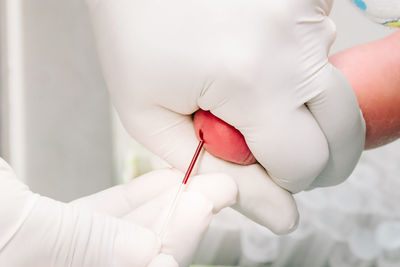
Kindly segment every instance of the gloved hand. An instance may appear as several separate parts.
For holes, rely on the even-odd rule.
[[[90,267],[111,266],[126,267],[141,266],[160,267],[185,266],[189,264],[197,244],[208,225],[213,213],[224,207],[234,203],[237,191],[235,183],[228,176],[215,174],[202,177],[194,177],[188,189],[184,194],[168,226],[164,241],[160,241],[155,233],[163,222],[177,184],[183,174],[177,171],[167,170],[151,172],[125,185],[121,185],[68,204],[49,199],[32,193],[25,185],[18,181],[11,169],[4,161],[0,159],[0,266],[10,266],[14,267],[25,266],[81,266]],[[222,194],[216,195],[209,187],[223,187]]]
[[[239,188],[240,197],[236,208],[249,217],[277,233],[289,232],[296,225],[297,211],[292,196],[282,188],[295,192],[311,187],[334,185],[348,177],[358,160],[364,145],[365,134],[364,123],[354,94],[348,82],[339,71],[329,64],[327,56],[335,35],[335,26],[328,17],[333,0],[231,1],[213,1],[179,0],[167,1],[145,0],[88,0],[100,57],[112,100],[126,129],[134,138],[179,169],[185,170],[197,143],[190,115],[199,109],[209,110],[218,117],[240,130],[255,157],[264,168],[258,165],[243,167],[220,161],[206,153],[199,167],[199,171],[222,170],[235,178]],[[271,182],[271,177],[278,186]]]

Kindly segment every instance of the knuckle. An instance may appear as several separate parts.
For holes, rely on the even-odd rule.
[[[332,45],[336,38],[336,34],[337,30],[336,25],[331,18],[327,17],[325,19],[325,23],[326,33],[328,37],[327,39],[328,41],[328,47],[330,47]]]
[[[279,185],[293,193],[301,191],[307,188],[317,177],[322,171],[325,167],[328,161],[329,157],[329,153],[328,149],[308,149],[310,150],[295,153],[294,158],[290,159],[287,161],[291,167],[281,172],[279,177],[274,177],[274,179]]]

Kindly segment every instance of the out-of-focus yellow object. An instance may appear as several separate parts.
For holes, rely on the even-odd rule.
[[[398,28],[400,27],[400,0],[351,0],[364,14],[372,20],[387,27]]]
[[[400,19],[392,21],[391,21],[384,23],[384,25],[389,27],[400,28]]]

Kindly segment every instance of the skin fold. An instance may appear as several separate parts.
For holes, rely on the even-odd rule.
[[[343,73],[351,85],[356,95],[366,123],[366,138],[365,149],[375,148],[391,142],[400,137],[400,29],[387,38],[357,46],[338,53],[329,58],[330,62]],[[201,129],[204,135],[204,146],[207,151],[215,156],[234,163],[245,165],[257,163],[240,132],[236,129],[213,115],[208,111],[198,110],[193,117],[195,131],[198,137]]]

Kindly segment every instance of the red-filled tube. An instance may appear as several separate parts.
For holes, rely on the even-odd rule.
[[[199,138],[200,140],[197,148],[189,166],[187,170],[183,179],[182,184],[186,184],[194,167],[196,162],[203,147],[204,143],[202,130],[200,130],[199,133]]]

